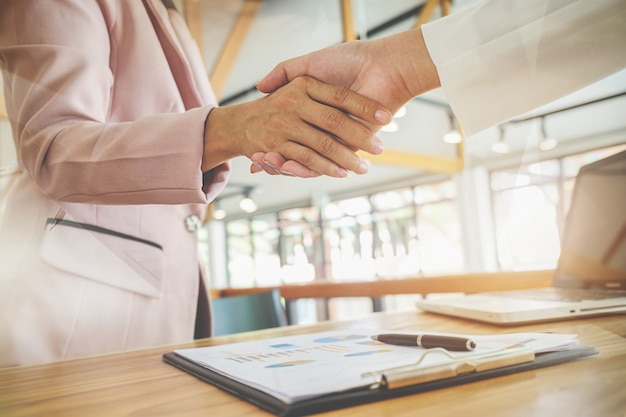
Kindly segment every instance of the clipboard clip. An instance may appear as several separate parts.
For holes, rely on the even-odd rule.
[[[416,363],[363,374],[362,377],[374,377],[375,381],[369,388],[373,390],[382,388],[391,389],[451,378],[471,373],[476,373],[523,363],[535,361],[535,354],[533,350],[522,345],[516,345],[501,350],[458,357],[451,355],[447,350],[440,348],[429,349],[421,355]],[[449,357],[451,361],[420,367],[421,364],[429,355],[443,354]]]

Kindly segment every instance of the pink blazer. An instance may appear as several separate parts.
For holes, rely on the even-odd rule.
[[[199,266],[196,231],[206,205],[224,188],[230,168],[226,163],[206,173],[201,172],[204,124],[211,109],[216,105],[199,53],[181,17],[157,0],[67,0],[60,2],[29,0],[3,0],[0,4],[0,59],[9,116],[18,153],[19,177],[0,216],[0,366],[43,362],[188,340],[192,339],[198,294]]]

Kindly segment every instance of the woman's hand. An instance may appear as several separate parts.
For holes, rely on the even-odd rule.
[[[231,158],[242,155],[252,158],[255,154],[275,154],[295,163],[293,172],[283,169],[277,172],[269,165],[265,167],[269,173],[278,173],[303,177],[326,175],[334,177],[346,177],[350,171],[360,174],[367,173],[368,164],[355,153],[359,149],[377,155],[383,150],[381,141],[374,134],[377,129],[391,120],[392,113],[378,103],[344,87],[326,84],[310,77],[298,77],[261,99],[246,103],[213,109],[207,119],[204,154],[202,169],[206,171]]]

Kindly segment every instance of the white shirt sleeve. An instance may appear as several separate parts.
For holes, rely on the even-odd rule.
[[[475,7],[460,11],[422,26],[423,35],[429,52],[437,68],[443,89],[455,114],[467,135],[471,135],[557,99],[614,73],[626,67],[626,5],[623,0],[490,0]]]

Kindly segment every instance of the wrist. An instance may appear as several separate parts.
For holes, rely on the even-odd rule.
[[[221,164],[228,161],[233,158],[240,155],[235,138],[238,136],[233,129],[237,124],[234,120],[231,110],[232,105],[227,107],[215,107],[209,113],[205,121],[203,154],[201,166],[202,171],[205,172],[216,167]]]
[[[441,86],[437,70],[428,50],[420,27],[400,34],[401,40],[400,44],[404,50],[401,62],[405,62],[407,66],[399,66],[404,71],[403,75],[409,88],[413,98],[414,97]]]

